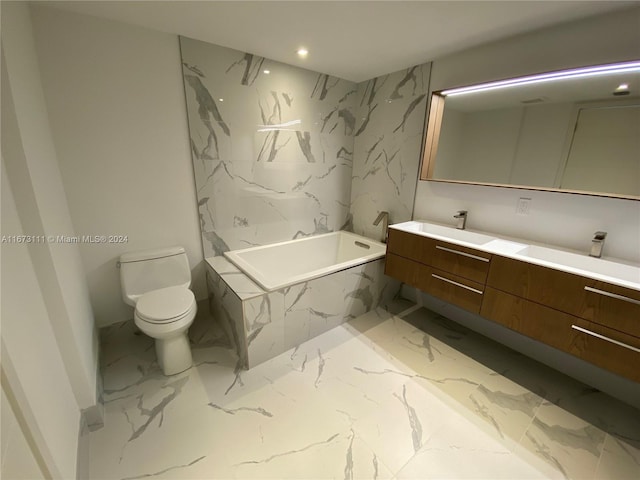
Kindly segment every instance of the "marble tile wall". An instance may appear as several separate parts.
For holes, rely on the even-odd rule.
[[[346,80],[288,65],[239,51],[180,37],[187,110],[205,258],[220,255],[225,251],[287,240],[341,229],[348,223],[354,143],[356,84]]]
[[[180,37],[189,128],[205,258],[219,257],[226,251],[344,229],[379,240],[383,227],[371,225],[379,211],[389,211],[391,223],[411,219],[418,171],[431,64],[419,65],[358,84],[230,49]],[[364,302],[368,307],[357,315],[390,300],[400,289],[400,284],[383,276],[382,261],[355,272],[350,271],[267,294],[251,291],[260,288],[228,271],[228,264],[209,271],[208,280],[212,313],[221,323],[246,366],[256,364],[344,322]],[[375,284],[375,292],[368,292],[362,282]],[[347,297],[355,292],[363,297]]]
[[[391,224],[411,220],[419,168],[431,67],[431,63],[426,63],[357,84],[356,120],[351,195],[351,211],[354,232],[371,238],[380,239],[382,231],[380,226],[374,226],[373,222],[380,211],[389,211]]]
[[[211,312],[218,319],[231,342],[235,344],[240,360],[240,365],[245,368],[252,368],[331,329],[363,314],[380,305],[385,305],[392,301],[393,292],[389,289],[383,273],[385,261],[377,260],[271,292],[264,291],[222,256],[207,259]]]
[[[248,362],[247,344],[244,334],[244,328],[242,320],[242,301],[241,297],[222,279],[222,276],[228,273],[233,274],[232,270],[238,270],[229,263],[229,269],[219,268],[217,271],[212,268],[207,268],[206,274],[209,297],[209,310],[212,316],[220,326],[224,332],[230,344],[236,351],[240,360],[239,364],[245,366]],[[218,257],[217,258],[224,259],[224,257]]]
[[[382,228],[371,224],[380,211],[389,211],[392,224],[411,219],[419,167],[431,64],[418,65],[358,84],[231,49],[180,37],[191,143],[205,257],[221,255],[224,251],[277,242],[345,228],[378,240]]]

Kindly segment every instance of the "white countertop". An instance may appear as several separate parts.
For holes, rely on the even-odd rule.
[[[585,252],[579,252],[505,236],[471,230],[460,230],[453,227],[425,221],[411,221],[388,226],[391,228],[432,238],[485,252],[519,260],[533,264],[539,265],[632,289],[640,292],[640,265],[608,257],[600,258],[591,257]]]

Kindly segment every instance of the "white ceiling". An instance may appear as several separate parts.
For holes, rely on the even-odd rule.
[[[36,2],[71,11],[120,21],[170,33],[182,35],[355,81],[361,81],[427,61],[483,43],[505,38],[517,34],[613,10],[640,4],[640,2],[547,0],[537,1],[266,1],[54,1]],[[303,45],[311,52],[305,60],[298,59],[295,51]]]

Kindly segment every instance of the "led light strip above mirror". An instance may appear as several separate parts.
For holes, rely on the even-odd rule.
[[[637,142],[637,133],[640,128],[640,58],[626,61],[532,74],[517,78],[504,79],[432,92],[426,129],[420,180],[562,192],[640,200],[640,147]],[[605,133],[615,131],[615,135]]]
[[[559,80],[571,79],[629,72],[640,72],[640,61],[620,63],[579,68],[575,69],[551,72],[516,78],[444,90],[438,93],[443,96],[452,96],[520,86]]]

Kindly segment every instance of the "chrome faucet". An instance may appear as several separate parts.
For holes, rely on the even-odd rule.
[[[595,232],[592,240],[592,244],[591,249],[589,255],[596,258],[600,258],[602,254],[602,251],[607,233],[602,231]]]
[[[465,229],[468,212],[464,210],[460,210],[462,211],[458,211],[456,215],[454,215],[454,218],[458,219],[458,220],[456,228],[464,230]]]
[[[389,213],[386,211],[381,211],[378,215],[376,219],[373,223],[374,226],[377,226],[382,220],[383,224],[383,229],[381,241],[384,243],[388,242],[387,241],[387,237],[389,218]]]

